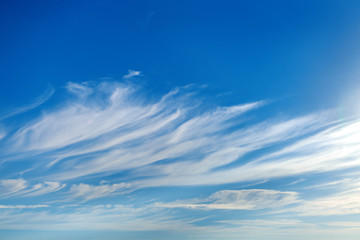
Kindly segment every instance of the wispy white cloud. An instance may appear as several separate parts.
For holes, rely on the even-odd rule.
[[[299,212],[300,215],[305,216],[320,216],[339,215],[360,214],[360,191],[349,193],[344,193],[334,196],[320,198],[313,200],[304,202],[302,205],[293,209],[289,210]]]
[[[289,183],[288,186],[294,185],[299,183],[302,182],[306,181],[306,179],[304,178],[300,178],[302,179],[299,179]]]
[[[270,213],[275,214],[294,214],[297,216],[326,216],[349,215],[360,215],[360,178],[356,176],[349,177],[334,181],[331,179],[327,182],[315,185],[311,185],[302,188],[305,192],[310,190],[323,191],[322,197],[310,197],[310,199],[302,199],[294,206],[290,206],[277,209]]]
[[[0,217],[0,229],[12,229],[51,230],[105,230],[128,231],[149,231],[164,230],[187,231],[191,231],[194,229],[202,229],[189,224],[195,219],[187,220],[179,220],[167,212],[157,208],[141,207],[136,207],[120,205],[96,205],[92,206],[77,207],[65,206],[61,208],[64,212],[60,213],[57,211],[52,212],[48,211],[34,211],[30,209],[26,209],[13,211],[9,209],[5,212],[1,212]]]
[[[120,231],[172,231],[179,237],[186,237],[190,239],[238,239],[243,238],[255,240],[268,239],[279,239],[284,240],[289,238],[299,240],[306,238],[312,239],[314,237],[321,240],[329,239],[334,240],[342,237],[348,239],[355,240],[360,232],[359,223],[355,222],[338,221],[322,222],[305,221],[291,218],[246,219],[242,220],[235,219],[229,220],[220,220],[213,222],[202,222],[198,226],[196,223],[205,219],[192,217],[185,219],[181,219],[175,216],[172,210],[169,211],[163,208],[156,208],[148,206],[139,207],[119,205],[96,205],[94,206],[63,206],[51,211],[47,210],[35,209],[28,208],[18,209],[0,209],[0,229],[10,229],[17,230],[21,229],[38,230],[75,230],[79,231],[83,230]]]
[[[333,227],[338,227],[355,228],[360,229],[360,222],[358,221],[347,222],[343,221],[342,222],[338,221],[340,222],[334,222],[326,223],[326,225]]]
[[[3,129],[0,125],[0,140],[4,138],[7,134],[5,130],[6,129]]]
[[[19,197],[30,197],[37,196],[53,192],[58,191],[65,187],[67,185],[65,184],[61,184],[58,182],[50,182],[46,181],[43,183],[38,183],[34,185],[29,184],[29,182],[23,179],[3,179],[5,180],[0,180],[0,198]]]
[[[130,183],[125,183],[111,184],[103,183],[97,186],[93,185],[85,184],[81,183],[81,184],[72,185],[71,190],[70,188],[70,193],[73,198],[78,198],[83,199],[86,201],[93,199],[106,197],[113,196],[115,195],[128,193],[132,191],[131,187],[132,187]]]
[[[49,87],[43,94],[30,103],[24,106],[13,109],[7,112],[0,115],[0,120],[1,120],[17,115],[28,111],[38,107],[39,106],[45,102],[53,95],[54,91],[55,90],[51,87]]]
[[[221,209],[244,210],[255,210],[267,208],[276,208],[299,202],[298,195],[296,192],[285,192],[273,190],[263,189],[249,189],[247,190],[225,190],[217,192],[213,194],[207,198],[203,199],[179,200],[174,202],[166,203],[157,203],[154,205],[169,208],[188,208],[211,209]]]
[[[235,225],[253,227],[286,227],[307,227],[316,226],[316,224],[312,223],[307,223],[297,219],[283,219],[271,218],[273,219],[269,219],[243,220],[229,220],[217,221],[220,223],[230,224]]]
[[[29,209],[42,208],[46,208],[50,206],[47,205],[0,205],[0,209]]]
[[[353,180],[354,179],[348,178],[344,178],[344,179],[328,182],[318,184],[314,185],[310,185],[303,188],[306,189],[318,189],[331,188],[338,187],[340,185],[347,184],[347,183],[351,184]]]
[[[133,90],[128,87],[122,87],[114,85],[99,84],[98,89],[98,95],[105,94],[112,89],[105,102],[98,103],[86,102],[75,100],[69,103],[64,107],[58,110],[45,114],[39,119],[35,123],[31,123],[21,129],[13,136],[14,144],[20,148],[27,150],[58,149],[78,142],[91,139],[112,131],[135,118],[145,114],[144,110],[130,102],[124,102],[126,98]],[[72,90],[72,94],[78,94],[83,95],[82,92]],[[106,108],[100,104],[107,104]],[[81,88],[77,86],[77,89]]]
[[[7,196],[18,192],[28,187],[27,181],[26,181],[23,179],[3,179],[5,180],[0,180],[0,196]]]
[[[39,119],[23,127],[13,135],[9,145],[16,151],[48,152],[48,159],[54,159],[47,165],[50,167],[62,160],[75,157],[89,156],[88,161],[78,161],[75,169],[59,174],[62,178],[71,178],[99,172],[127,169],[150,164],[168,158],[180,157],[189,153],[195,153],[199,150],[201,155],[205,149],[216,146],[216,140],[222,138],[226,143],[213,149],[212,154],[217,155],[216,151],[230,143],[234,139],[225,139],[226,136],[220,136],[221,132],[233,126],[232,122],[235,117],[257,108],[264,104],[264,102],[256,102],[230,107],[219,108],[200,115],[196,114],[196,108],[190,95],[180,89],[172,91],[157,102],[151,103],[145,103],[134,99],[135,89],[129,86],[118,84],[102,83],[94,89],[98,97],[102,97],[98,102],[79,100],[74,99],[62,108],[45,114]],[[239,148],[234,146],[235,153],[229,148],[232,155],[238,155]],[[58,151],[67,146],[72,147],[63,151]],[[72,83],[70,88],[75,88]],[[76,89],[82,88],[76,85]],[[78,91],[72,91],[73,95]],[[216,163],[213,167],[220,165]],[[218,154],[228,154],[224,152]]]
[[[298,212],[299,215],[304,216],[320,216],[339,215],[360,214],[360,187],[359,178],[352,181],[344,181],[341,183],[345,183],[345,186],[341,188],[336,192],[328,195],[310,200],[304,201],[298,206],[289,209],[285,209],[281,211],[294,212]],[[328,187],[328,185],[326,186],[323,187]]]
[[[93,89],[91,87],[85,86],[88,84],[86,83],[80,84],[72,82],[68,82],[66,86],[67,91],[74,94],[76,96],[82,98],[84,98],[88,96],[92,93],[93,93]]]
[[[137,71],[129,69],[128,72],[128,74],[124,75],[123,78],[125,79],[129,79],[136,76],[141,76],[141,72],[139,71]]]
[[[158,167],[159,175],[167,175],[152,179],[139,183],[147,186],[156,185],[183,185],[216,184],[274,178],[279,177],[294,176],[311,172],[325,172],[355,167],[360,165],[360,126],[360,122],[356,121],[342,124],[338,124],[334,127],[325,127],[324,131],[319,125],[319,132],[299,139],[293,143],[284,147],[280,150],[272,151],[268,152],[262,156],[251,160],[237,166],[231,168],[219,169],[218,171],[204,172],[198,171],[199,162],[173,163]],[[269,130],[258,125],[242,138],[238,136],[236,143],[244,141],[249,150],[242,150],[247,153],[266,146],[283,141],[297,135],[309,132],[310,125],[317,121],[310,117],[301,119],[293,120],[291,124],[285,122],[284,126],[280,123],[275,125],[269,126]],[[226,156],[217,158],[217,164],[230,157]],[[300,124],[297,127],[294,123]]]
[[[285,240],[289,238],[297,240],[308,239],[335,240],[341,238],[356,240],[356,238],[360,232],[360,230],[354,223],[351,228],[349,222],[345,222],[309,221],[295,219],[271,218],[269,219],[262,219],[232,220],[218,221],[223,227],[219,229],[214,229],[212,232],[213,239],[225,238],[228,239],[239,239],[243,238],[257,240],[267,239],[278,240]]]
[[[66,186],[66,184],[62,184],[58,182],[53,182],[45,181],[44,183],[40,183],[36,184],[26,192],[27,194],[25,195],[26,197],[43,195],[43,194],[47,194],[49,193],[58,191],[62,189]]]

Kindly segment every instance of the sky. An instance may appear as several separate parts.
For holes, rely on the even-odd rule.
[[[0,240],[134,240],[172,239],[191,240],[245,239],[250,240],[313,240],[357,240],[360,236],[360,43],[360,2],[355,0],[249,1],[173,1],[112,1],[108,0],[68,1],[15,1],[1,0],[0,8]]]

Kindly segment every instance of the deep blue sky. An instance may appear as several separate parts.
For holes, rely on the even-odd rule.
[[[360,237],[360,193],[359,188],[360,150],[360,46],[360,1],[343,0],[255,1],[107,1],[9,1],[1,0],[0,7],[0,240],[120,239],[212,239],[283,239],[354,240]]]
[[[3,84],[0,95],[2,103],[9,104],[19,101],[29,101],[34,95],[39,94],[50,84],[56,87],[62,87],[66,81],[83,81],[96,80],[102,77],[112,77],[118,80],[129,69],[139,69],[145,73],[151,85],[156,84],[156,88],[169,88],[190,83],[206,84],[215,91],[222,92],[233,91],[237,101],[245,101],[299,94],[298,101],[304,101],[305,106],[312,105],[329,107],[344,89],[354,85],[357,81],[344,73],[352,72],[359,61],[357,44],[360,40],[360,17],[358,13],[360,3],[356,1],[30,1],[2,1],[1,5],[0,74]],[[17,91],[20,85],[25,91]]]

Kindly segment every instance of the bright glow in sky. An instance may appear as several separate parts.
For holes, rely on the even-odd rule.
[[[0,77],[0,240],[69,240],[196,239],[245,239],[249,240],[276,239],[358,240],[360,236],[360,109],[359,104],[360,74],[360,1],[142,1],[1,1],[0,6]]]

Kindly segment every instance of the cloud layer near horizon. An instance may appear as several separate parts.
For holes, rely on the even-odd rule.
[[[36,220],[42,222],[49,218],[53,223],[47,223],[48,227],[58,229],[72,229],[72,219],[88,219],[89,226],[99,226],[110,230],[132,228],[138,224],[143,224],[145,230],[157,230],[159,224],[169,220],[174,226],[192,228],[198,220],[193,217],[183,221],[176,220],[176,211],[203,211],[262,211],[274,214],[294,213],[300,216],[348,215],[360,213],[358,178],[350,173],[355,168],[360,167],[360,120],[355,118],[339,121],[333,111],[321,111],[294,117],[270,117],[258,120],[255,113],[270,102],[260,101],[224,107],[210,106],[199,97],[195,88],[190,86],[175,89],[159,97],[148,97],[139,86],[115,82],[83,83],[69,82],[66,87],[68,97],[54,107],[42,111],[41,115],[31,119],[11,129],[4,125],[0,133],[1,149],[0,158],[4,175],[0,180],[0,199],[4,201],[15,199],[27,204],[1,204],[0,208],[21,227],[30,228],[35,226],[21,218],[33,211],[42,215]],[[150,187],[223,186],[200,197],[164,200],[160,197],[140,206],[112,204],[108,205],[92,205],[100,201],[120,198]],[[227,184],[246,182],[249,186],[292,177],[292,182],[287,181],[279,188],[261,188],[231,189]],[[308,177],[315,174],[329,174],[340,171],[350,175],[312,185],[307,184]],[[306,198],[305,194],[309,188],[325,189],[329,187],[342,186],[321,197]],[[123,221],[127,218],[129,222],[120,227],[110,223],[114,221]],[[62,203],[68,204],[63,208],[73,208],[74,213],[62,212]],[[7,167],[24,163],[21,170]],[[0,218],[0,223],[11,228],[4,218]],[[54,224],[60,219],[65,219],[61,225]],[[153,221],[148,214],[158,214]],[[304,189],[295,188],[300,184],[305,184]],[[246,224],[234,221],[228,224]],[[173,229],[167,224],[163,229]],[[304,225],[301,221],[294,221],[300,225]],[[348,183],[346,189],[341,183]]]

